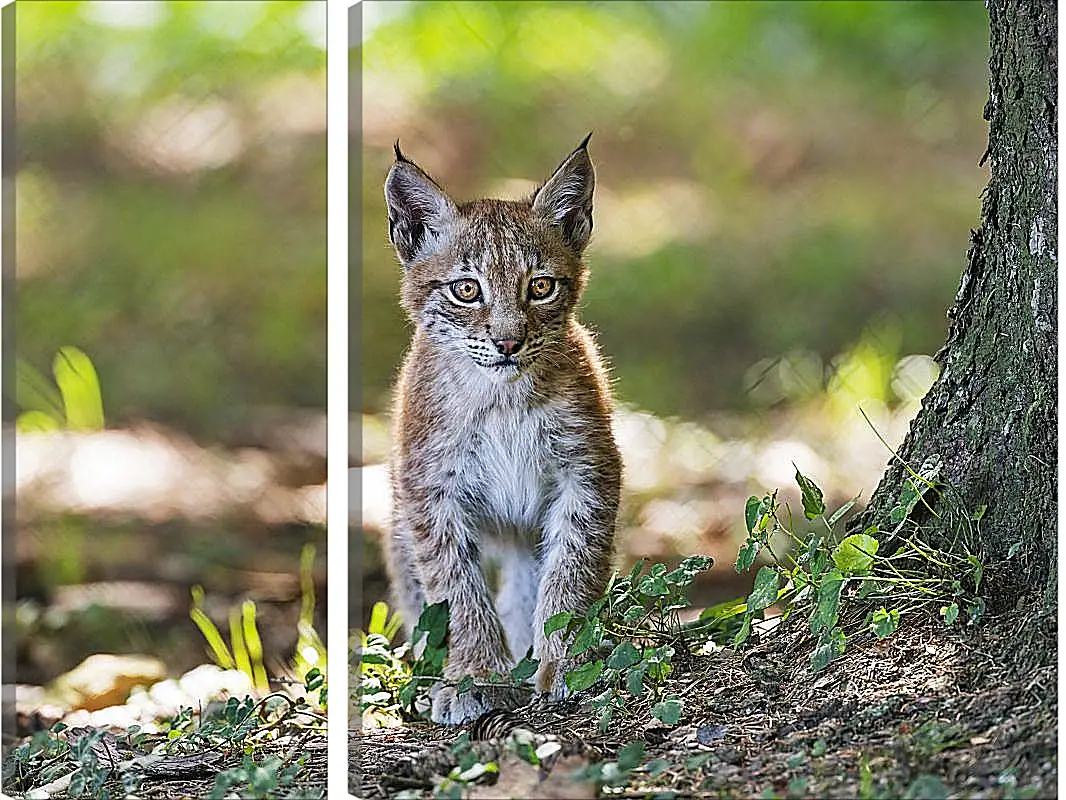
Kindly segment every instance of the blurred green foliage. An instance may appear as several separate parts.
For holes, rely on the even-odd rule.
[[[362,249],[353,249],[352,266],[362,272],[360,346],[363,411],[381,410],[410,332],[397,306],[399,268],[388,245],[381,187],[396,140],[459,200],[488,195],[519,197],[544,178],[589,129],[594,131],[590,149],[597,167],[596,229],[587,256],[593,272],[583,312],[613,362],[619,396],[661,414],[687,414],[779,402],[787,391],[752,392],[753,372],[779,359],[805,364],[816,389],[832,388],[837,367],[874,341],[888,349],[863,363],[888,360],[888,367],[863,380],[886,394],[896,358],[938,349],[987,174],[977,165],[985,146],[988,42],[987,19],[981,2],[803,2],[386,3],[370,0],[362,5],[363,41],[353,52],[353,77],[362,82],[362,154],[351,159],[353,201],[362,212]]]
[[[208,439],[236,435],[251,409],[261,406],[325,408],[326,206],[324,2],[171,2],[159,3],[33,2],[17,5],[16,145],[17,353],[26,362],[43,369],[60,346],[74,343],[91,354],[106,390],[109,425],[151,418]]]
[[[18,358],[16,365],[16,402],[23,410],[16,419],[16,427],[20,432],[37,431],[54,431],[63,428],[80,431],[94,431],[104,428],[104,417],[101,391],[97,374],[91,359],[78,348],[68,346],[60,348],[53,359],[52,370],[55,381],[54,385],[28,362]]]

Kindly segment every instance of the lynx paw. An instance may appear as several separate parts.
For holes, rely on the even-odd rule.
[[[513,709],[523,704],[526,700],[525,693],[518,689],[504,686],[496,687],[474,687],[461,695],[454,684],[438,684],[431,692],[431,718],[434,723],[445,725],[459,725],[472,721],[490,709]]]

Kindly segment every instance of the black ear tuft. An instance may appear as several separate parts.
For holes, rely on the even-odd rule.
[[[556,170],[540,189],[533,196],[532,205],[534,213],[559,226],[565,242],[579,255],[588,243],[593,226],[592,205],[595,182],[595,172],[587,150],[587,144],[592,134],[590,132],[582,142]]]
[[[433,253],[441,244],[440,235],[456,212],[456,208],[443,190],[432,178],[413,162],[404,157],[397,142],[395,149],[397,159],[389,171],[385,184],[385,194],[389,223],[389,237],[403,266],[408,267],[416,259]]]
[[[402,153],[400,147],[399,140],[398,138],[394,144],[394,149],[395,157],[396,161],[406,163],[413,163],[408,160]]]
[[[578,150],[587,150],[587,147],[593,133],[594,132],[590,131],[578,146],[575,150],[575,152]]]

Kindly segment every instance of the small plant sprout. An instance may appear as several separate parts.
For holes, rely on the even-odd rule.
[[[743,645],[752,632],[752,623],[774,604],[783,605],[782,617],[801,611],[808,615],[809,631],[818,638],[809,663],[816,672],[843,653],[850,639],[867,633],[884,640],[896,630],[905,616],[922,608],[937,609],[947,625],[953,624],[963,609],[971,621],[979,620],[985,605],[979,594],[984,568],[969,546],[982,513],[963,514],[953,501],[958,495],[943,481],[941,459],[932,456],[916,471],[911,469],[885,523],[868,525],[863,531],[840,536],[835,529],[857,502],[855,497],[829,514],[820,487],[796,467],[795,478],[800,493],[807,530],[796,525],[788,505],[779,504],[776,490],[748,499],[744,510],[747,536],[737,555],[736,569],[739,573],[752,568],[761,553],[769,560],[756,571],[753,589],[744,603],[722,611],[741,619],[732,644]],[[956,535],[951,542],[936,547],[916,520],[919,507],[943,522],[946,515]],[[859,601],[870,608],[860,624],[841,622],[841,606],[844,599]],[[782,553],[773,544],[782,538],[790,545]]]

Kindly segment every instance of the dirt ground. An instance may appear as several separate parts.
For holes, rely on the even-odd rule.
[[[684,712],[675,727],[663,726],[642,708],[630,718],[616,719],[606,735],[598,733],[595,720],[576,699],[549,709],[523,708],[516,712],[516,725],[557,737],[563,748],[537,771],[504,754],[500,739],[478,744],[484,760],[501,754],[499,775],[488,775],[463,790],[470,797],[537,796],[541,797],[660,796],[859,798],[1040,798],[1057,796],[1057,624],[1055,611],[1022,609],[986,619],[979,627],[948,629],[936,619],[908,620],[884,642],[857,638],[844,655],[816,675],[807,666],[812,644],[803,620],[790,621],[738,653],[725,649],[711,656],[676,657],[669,691],[684,699]],[[424,724],[351,735],[350,786],[357,798],[388,798],[404,790],[428,795],[457,761],[449,746],[463,731]],[[638,738],[646,743],[643,764],[632,771],[624,788],[607,788],[571,780],[574,765],[616,758],[619,748]],[[525,784],[509,779],[508,770],[534,770]]]

